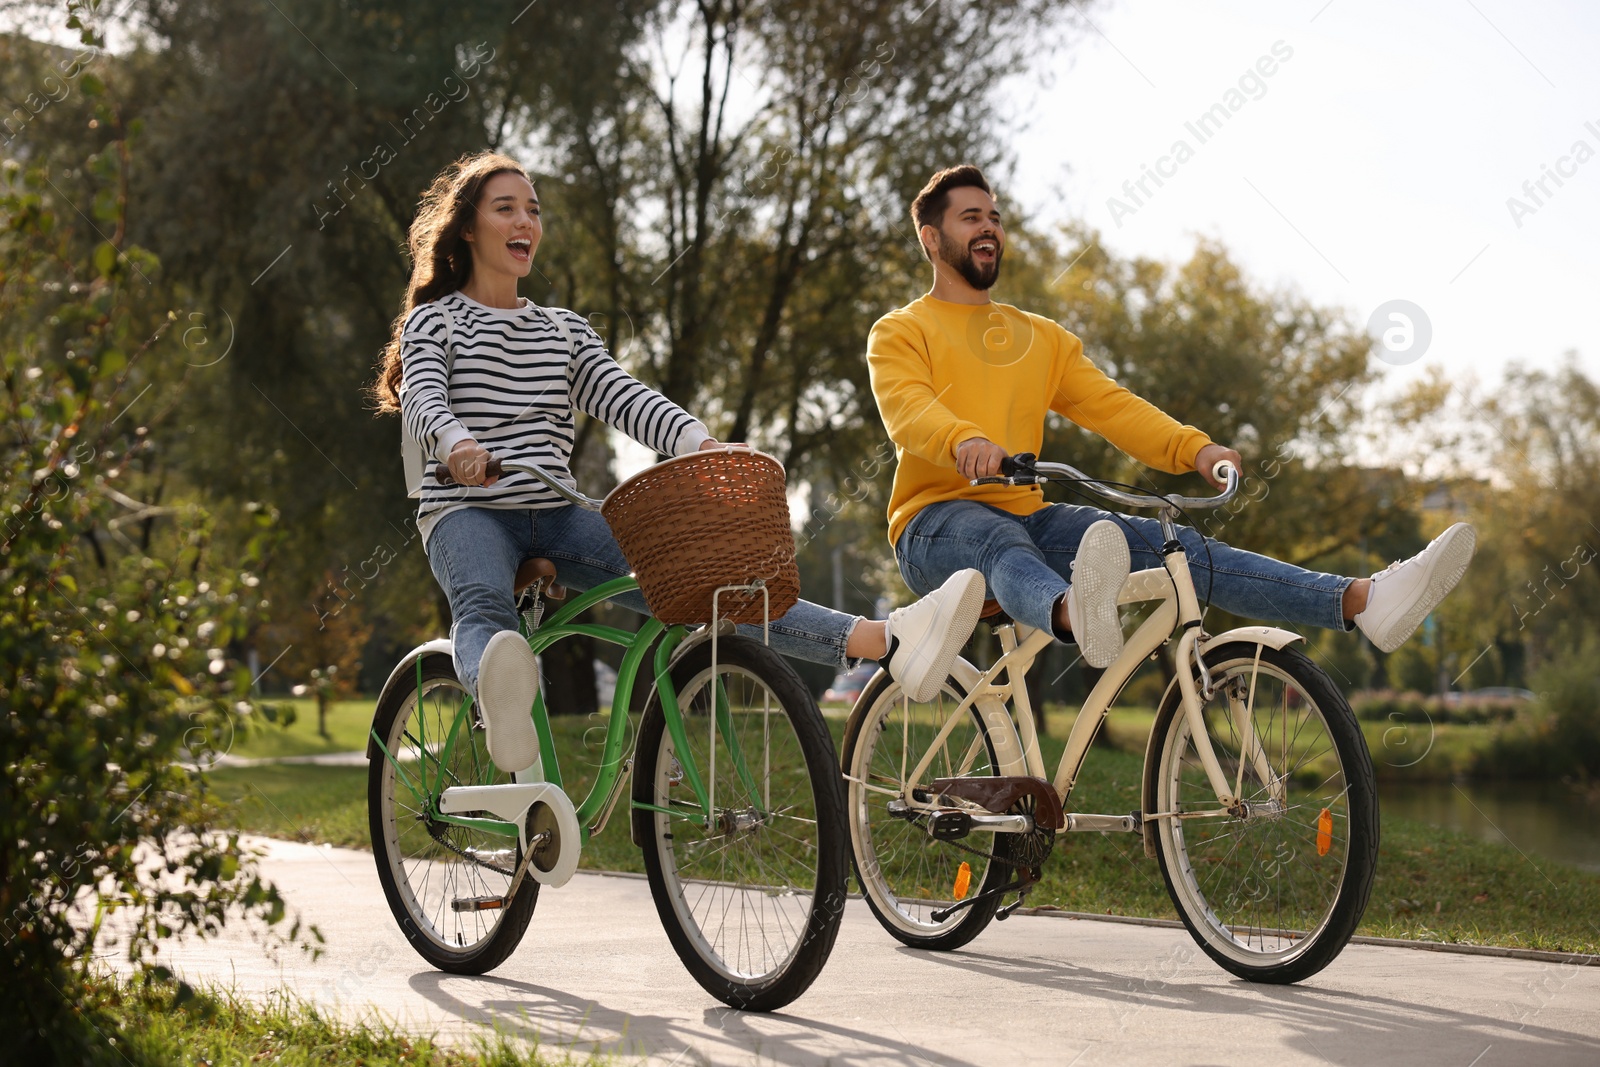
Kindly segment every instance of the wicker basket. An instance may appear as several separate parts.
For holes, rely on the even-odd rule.
[[[782,465],[773,457],[747,449],[726,448],[698,452],[665,461],[624,482],[607,496],[601,511],[633,569],[652,614],[666,624],[703,624],[711,621],[714,591],[719,587],[764,582],[770,599],[770,617],[775,621],[799,600],[799,582]],[[765,611],[761,593],[727,592],[717,601],[722,617],[741,623],[761,624]]]

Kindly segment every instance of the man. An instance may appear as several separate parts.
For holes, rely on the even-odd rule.
[[[1090,666],[1107,667],[1123,648],[1115,601],[1130,569],[1161,566],[1159,524],[1152,518],[1116,516],[1093,507],[1046,504],[1039,486],[971,485],[973,479],[997,475],[1008,454],[1040,451],[1046,414],[1055,410],[1146,464],[1174,474],[1194,469],[1220,489],[1212,469],[1223,459],[1242,469],[1240,453],[1173,419],[1108,378],[1085,357],[1081,341],[1052,320],[989,300],[989,290],[999,278],[1006,236],[992,190],[978,168],[965,164],[935,173],[912,204],[912,218],[924,254],[934,270],[928,294],[878,320],[869,336],[868,359],[874,396],[899,457],[889,508],[890,537],[902,575],[914,592],[926,593],[961,568],[977,568],[1003,610],[1022,623],[1075,639]],[[1211,541],[1209,558],[1200,534],[1184,527],[1180,533],[1198,584],[1218,607],[1243,617],[1360,630],[1386,653],[1400,646],[1459,581],[1475,549],[1473,527],[1457,522],[1416,556],[1365,580],[1314,572]]]

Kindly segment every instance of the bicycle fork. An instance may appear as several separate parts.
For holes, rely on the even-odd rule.
[[[1194,749],[1223,810],[1239,818],[1248,814],[1241,797],[1245,764],[1250,763],[1265,784],[1269,784],[1275,796],[1281,791],[1281,786],[1271,774],[1263,745],[1253,726],[1253,711],[1256,671],[1252,670],[1250,692],[1242,704],[1233,692],[1228,693],[1231,710],[1241,742],[1236,780],[1229,784],[1206,727],[1203,705],[1215,694],[1214,684],[1199,647],[1201,617],[1186,554],[1176,536],[1170,513],[1165,510],[1159,516],[1166,542],[1163,546],[1164,561],[1178,593],[1179,626],[1181,630],[1176,649],[1177,679]],[[1192,657],[1196,672],[1186,669]],[[1260,644],[1255,665],[1259,668]]]

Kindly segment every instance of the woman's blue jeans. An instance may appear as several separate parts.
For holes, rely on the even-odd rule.
[[[443,516],[428,536],[427,554],[434,575],[447,595],[453,616],[451,633],[457,677],[475,693],[479,663],[488,641],[497,631],[519,628],[512,588],[517,567],[527,558],[543,556],[556,564],[559,583],[581,592],[632,572],[602,515],[569,504],[543,509],[467,507]],[[770,625],[770,646],[776,651],[799,659],[836,666],[846,665],[845,644],[858,618],[802,600]],[[645,614],[649,611],[641,593],[637,589],[609,601]],[[761,626],[740,626],[740,632],[761,639]]]
[[[907,585],[920,596],[936,588],[956,570],[972,567],[983,572],[991,596],[1013,618],[1032,627],[1053,629],[1054,607],[1069,588],[1072,564],[1085,531],[1098,519],[1116,520],[1127,533],[1133,571],[1164,565],[1159,549],[1164,539],[1157,519],[1119,515],[1090,506],[1054,504],[1022,517],[973,501],[947,501],[929,505],[915,515],[895,546],[900,571]],[[1187,527],[1178,527],[1179,541],[1184,545],[1199,599],[1244,618],[1349,630],[1342,611],[1343,591],[1354,579],[1309,570],[1229,546]]]

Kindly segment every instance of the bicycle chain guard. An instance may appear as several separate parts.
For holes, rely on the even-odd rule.
[[[993,814],[1007,813],[1014,804],[1026,796],[1035,802],[1030,815],[1036,823],[1054,831],[1064,826],[1065,821],[1060,799],[1051,784],[1042,779],[1029,776],[977,776],[935,779],[927,788],[931,793],[971,800]]]
[[[557,888],[569,881],[577,867],[582,840],[573,803],[560,787],[548,782],[517,782],[497,785],[448,787],[439,796],[439,811],[446,814],[466,814],[470,812],[487,812],[518,826],[521,847],[526,850],[532,837],[549,829],[552,835],[545,849],[554,848],[553,855],[533,864],[529,874],[542,884]]]

